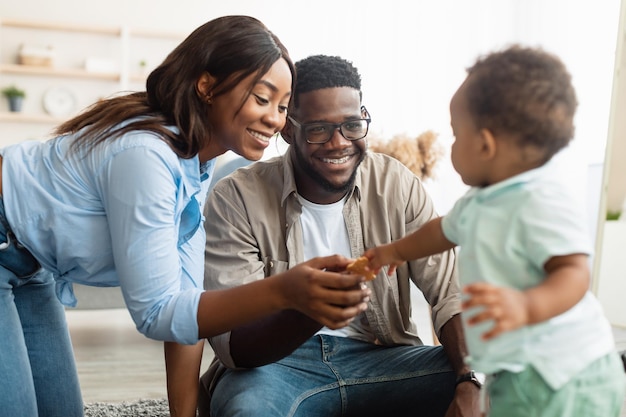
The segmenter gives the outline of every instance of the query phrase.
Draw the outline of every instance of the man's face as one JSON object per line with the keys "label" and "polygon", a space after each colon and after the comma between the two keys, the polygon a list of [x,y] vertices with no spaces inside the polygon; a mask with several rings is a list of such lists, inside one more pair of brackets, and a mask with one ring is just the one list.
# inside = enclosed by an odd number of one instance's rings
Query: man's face
{"label": "man's face", "polygon": [[[344,138],[339,129],[335,129],[330,140],[322,144],[311,144],[307,142],[302,129],[288,122],[291,133],[290,150],[293,162],[298,193],[309,201],[319,204],[329,204],[340,200],[352,187],[358,166],[364,159],[367,147],[366,138],[354,141]],[[338,87],[336,88],[327,88],[304,93],[299,96],[299,107],[290,116],[302,125],[314,123],[331,123],[336,124],[363,118],[359,91],[349,87]]]}

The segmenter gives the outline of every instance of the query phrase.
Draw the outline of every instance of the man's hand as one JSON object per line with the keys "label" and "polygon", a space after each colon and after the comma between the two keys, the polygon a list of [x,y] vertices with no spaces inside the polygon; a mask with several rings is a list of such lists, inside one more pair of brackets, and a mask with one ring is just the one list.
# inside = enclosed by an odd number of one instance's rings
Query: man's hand
{"label": "man's hand", "polygon": [[481,417],[485,415],[480,412],[480,395],[479,388],[471,382],[465,382],[457,385],[454,397],[444,417]]}
{"label": "man's hand", "polygon": [[[460,314],[456,314],[449,320],[444,325],[441,330],[440,339],[446,353],[455,372],[459,375],[467,372],[470,370],[464,362],[464,359],[467,355],[467,351],[464,338]],[[480,401],[481,393],[477,386],[471,382],[463,382],[456,385],[454,397],[444,417],[480,417]]]}

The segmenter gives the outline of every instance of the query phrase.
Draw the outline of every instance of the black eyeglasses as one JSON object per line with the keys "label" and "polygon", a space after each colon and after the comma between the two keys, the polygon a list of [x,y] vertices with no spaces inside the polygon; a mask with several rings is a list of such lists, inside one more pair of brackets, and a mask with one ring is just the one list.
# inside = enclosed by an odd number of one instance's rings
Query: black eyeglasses
{"label": "black eyeglasses", "polygon": [[314,144],[323,144],[329,141],[338,128],[343,137],[351,141],[355,141],[365,138],[367,134],[371,120],[366,108],[362,105],[361,111],[365,118],[345,121],[341,123],[325,123],[319,122],[303,124],[288,116],[289,121],[297,128],[300,129],[307,143]]}

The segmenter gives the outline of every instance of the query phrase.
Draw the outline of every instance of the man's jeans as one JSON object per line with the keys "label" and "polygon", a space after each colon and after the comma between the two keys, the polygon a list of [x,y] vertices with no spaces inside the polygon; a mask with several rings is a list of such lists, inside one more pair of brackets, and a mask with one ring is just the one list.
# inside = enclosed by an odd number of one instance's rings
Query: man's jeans
{"label": "man's jeans", "polygon": [[[0,199],[0,384],[0,415],[15,417],[71,417],[83,415],[83,407],[73,353],[63,307],[57,299],[55,293],[55,283],[51,273],[38,267],[32,256],[19,250],[15,241],[9,242],[6,236],[10,235],[7,229],[3,206]],[[21,279],[16,273],[27,276]]]}
{"label": "man's jeans", "polygon": [[228,370],[220,379],[211,399],[211,417],[244,416],[282,417],[385,416],[401,417],[406,416],[443,417],[453,397],[455,386],[455,375],[441,346],[405,346],[385,347],[341,337],[319,335],[311,338],[289,356],[276,363],[248,370]]}

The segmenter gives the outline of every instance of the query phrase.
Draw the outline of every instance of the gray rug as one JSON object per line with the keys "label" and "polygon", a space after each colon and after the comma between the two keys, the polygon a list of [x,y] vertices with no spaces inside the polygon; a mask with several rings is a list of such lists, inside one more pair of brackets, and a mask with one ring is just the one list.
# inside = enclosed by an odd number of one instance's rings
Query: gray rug
{"label": "gray rug", "polygon": [[132,402],[112,403],[94,403],[86,404],[84,408],[85,412],[85,417],[170,417],[167,399],[145,399]]}

